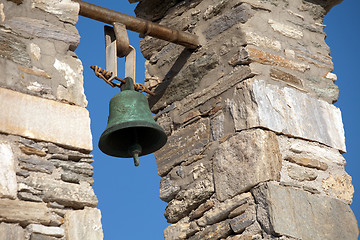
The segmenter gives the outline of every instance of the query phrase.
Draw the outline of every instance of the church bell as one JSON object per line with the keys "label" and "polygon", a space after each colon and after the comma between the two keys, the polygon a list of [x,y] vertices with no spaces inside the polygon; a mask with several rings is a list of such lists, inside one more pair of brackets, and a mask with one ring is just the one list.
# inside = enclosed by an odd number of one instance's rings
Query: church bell
{"label": "church bell", "polygon": [[143,94],[134,90],[134,84],[132,78],[126,78],[126,83],[121,87],[122,91],[112,98],[109,105],[109,114],[107,127],[101,136],[98,144],[101,151],[106,154],[111,156],[124,158],[133,157],[135,166],[139,166],[139,161],[138,157],[152,153],[156,151],[166,144],[167,140],[167,137],[163,129],[154,120],[146,98]]}

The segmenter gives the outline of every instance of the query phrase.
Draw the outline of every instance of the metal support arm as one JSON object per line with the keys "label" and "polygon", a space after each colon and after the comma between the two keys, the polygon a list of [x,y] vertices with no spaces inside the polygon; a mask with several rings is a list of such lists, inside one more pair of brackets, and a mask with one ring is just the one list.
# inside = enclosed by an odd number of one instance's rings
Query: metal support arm
{"label": "metal support arm", "polygon": [[109,24],[120,23],[125,25],[126,29],[167,41],[184,46],[190,49],[196,49],[199,45],[199,41],[196,35],[176,30],[154,23],[150,21],[128,15],[109,9],[105,8],[89,3],[85,2],[81,0],[72,0],[80,4],[80,10],[79,15],[99,21]]}

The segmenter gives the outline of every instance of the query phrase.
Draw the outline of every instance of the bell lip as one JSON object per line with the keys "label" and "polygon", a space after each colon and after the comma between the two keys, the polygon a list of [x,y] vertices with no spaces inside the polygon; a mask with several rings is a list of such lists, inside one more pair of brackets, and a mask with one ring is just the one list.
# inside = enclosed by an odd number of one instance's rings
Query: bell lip
{"label": "bell lip", "polygon": [[107,140],[106,139],[110,134],[111,133],[120,129],[126,128],[145,127],[149,127],[157,130],[157,131],[159,135],[159,139],[154,145],[153,151],[149,151],[143,152],[138,156],[142,156],[150,154],[162,148],[167,142],[167,136],[165,132],[162,127],[155,123],[150,123],[146,121],[139,120],[137,121],[125,122],[106,129],[102,134],[100,137],[98,144],[99,149],[105,154],[110,156],[124,158],[129,158],[133,157],[130,153],[128,154],[121,154],[113,153],[112,149],[107,149],[107,146],[103,143]]}

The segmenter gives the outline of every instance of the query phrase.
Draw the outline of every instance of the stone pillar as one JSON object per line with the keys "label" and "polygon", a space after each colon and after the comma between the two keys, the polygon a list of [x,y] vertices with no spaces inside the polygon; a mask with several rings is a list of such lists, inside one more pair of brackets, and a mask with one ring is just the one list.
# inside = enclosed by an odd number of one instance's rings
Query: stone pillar
{"label": "stone pillar", "polygon": [[90,130],[90,121],[83,87],[82,64],[74,52],[80,40],[75,25],[78,19],[79,5],[69,0],[0,0],[0,160],[0,240],[53,240],[57,239],[76,240],[90,239],[95,240],[103,239],[100,211],[96,207],[98,201],[91,186],[93,182],[92,152],[92,138]]}
{"label": "stone pillar", "polygon": [[341,113],[333,104],[339,96],[329,49],[324,40],[325,36],[322,23],[324,17],[331,7],[342,1],[274,0],[205,0],[185,1],[141,0],[136,9],[136,14],[140,17],[182,30],[195,33],[200,37],[201,47],[194,51],[185,50],[180,46],[147,37],[142,41],[142,51],[146,59],[146,85],[157,94],[149,100],[158,123],[162,125],[169,137],[167,145],[155,154],[159,174],[162,178],[160,185],[160,198],[168,203],[164,215],[171,225],[164,231],[165,240],[194,239],[225,239],[229,240],[262,239],[357,239],[359,232],[357,222],[349,206],[354,191],[350,176],[344,171],[345,161],[341,154],[346,151]]}

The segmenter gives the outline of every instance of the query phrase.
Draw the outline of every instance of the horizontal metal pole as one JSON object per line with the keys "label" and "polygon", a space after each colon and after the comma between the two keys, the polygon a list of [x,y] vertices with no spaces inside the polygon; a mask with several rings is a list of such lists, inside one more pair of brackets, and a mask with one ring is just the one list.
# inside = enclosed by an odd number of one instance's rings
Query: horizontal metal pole
{"label": "horizontal metal pole", "polygon": [[73,0],[80,4],[80,11],[79,15],[99,21],[109,24],[112,24],[116,22],[124,24],[128,30],[129,30],[160,39],[184,46],[190,49],[196,49],[199,45],[199,41],[196,35],[176,30],[154,23],[150,21],[128,15],[109,9],[98,6],[81,0]]}

